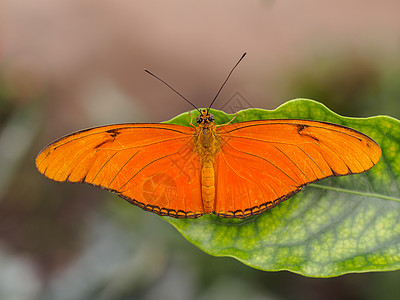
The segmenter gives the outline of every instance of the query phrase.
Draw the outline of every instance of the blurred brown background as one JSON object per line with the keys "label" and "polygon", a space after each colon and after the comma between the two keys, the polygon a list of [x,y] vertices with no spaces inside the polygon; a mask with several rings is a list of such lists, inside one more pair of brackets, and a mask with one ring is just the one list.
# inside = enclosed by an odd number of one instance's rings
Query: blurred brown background
{"label": "blurred brown background", "polygon": [[87,186],[54,183],[41,176],[34,167],[35,155],[50,141],[75,130],[112,123],[165,121],[192,108],[166,87],[142,71],[147,68],[164,79],[199,107],[208,106],[231,68],[245,51],[249,53],[236,70],[215,104],[215,108],[233,111],[240,108],[255,107],[274,109],[289,99],[303,97],[320,101],[339,114],[351,116],[367,116],[383,114],[399,117],[400,73],[400,1],[337,1],[330,3],[313,0],[307,1],[167,1],[1,0],[0,8],[0,299],[184,299],[334,299],[398,299],[400,272],[347,275],[331,279],[312,279],[286,272],[271,273],[254,270],[228,258],[215,258],[203,253],[181,237],[172,227],[157,216],[144,212],[113,195]]}

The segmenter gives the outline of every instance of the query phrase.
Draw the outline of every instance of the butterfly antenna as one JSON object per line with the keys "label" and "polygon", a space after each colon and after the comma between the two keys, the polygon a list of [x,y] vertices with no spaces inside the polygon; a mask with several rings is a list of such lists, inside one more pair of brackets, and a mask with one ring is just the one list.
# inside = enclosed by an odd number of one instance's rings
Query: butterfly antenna
{"label": "butterfly antenna", "polygon": [[223,88],[226,83],[235,69],[242,60],[246,55],[247,53],[245,52],[238,61],[232,69],[225,80],[220,88],[217,93],[210,105],[208,109],[207,110],[207,114],[208,112],[215,101]]}
{"label": "butterfly antenna", "polygon": [[157,79],[163,83],[182,98],[196,109],[201,114],[200,110],[191,102],[187,99],[181,94],[177,91],[165,81],[157,76],[148,70],[146,68],[144,71]]}

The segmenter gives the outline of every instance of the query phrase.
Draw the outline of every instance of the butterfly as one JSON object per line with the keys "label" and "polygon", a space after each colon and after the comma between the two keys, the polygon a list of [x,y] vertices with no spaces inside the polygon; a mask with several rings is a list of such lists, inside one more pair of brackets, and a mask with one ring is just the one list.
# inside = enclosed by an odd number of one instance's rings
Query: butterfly
{"label": "butterfly", "polygon": [[264,212],[297,193],[306,185],[328,177],[362,173],[373,167],[380,160],[381,150],[377,143],[362,133],[344,126],[319,121],[288,119],[257,120],[216,125],[214,116],[210,112],[210,108],[235,67],[243,56],[230,73],[208,109],[198,109],[197,125],[185,126],[170,124],[138,123],[103,126],[79,131],[56,140],[41,151],[36,160],[37,169],[51,180],[92,184],[110,191],[145,210],[164,216],[179,218],[194,218],[213,213],[224,218],[244,218]]}

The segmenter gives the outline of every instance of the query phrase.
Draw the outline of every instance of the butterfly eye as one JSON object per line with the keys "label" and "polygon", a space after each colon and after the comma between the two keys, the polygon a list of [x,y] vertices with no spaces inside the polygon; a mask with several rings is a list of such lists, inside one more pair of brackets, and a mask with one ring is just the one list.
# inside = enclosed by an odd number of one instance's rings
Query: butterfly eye
{"label": "butterfly eye", "polygon": [[196,122],[199,124],[203,122],[203,119],[200,114],[196,119]]}
{"label": "butterfly eye", "polygon": [[215,119],[213,115],[211,114],[209,114],[208,121],[213,122],[214,122]]}

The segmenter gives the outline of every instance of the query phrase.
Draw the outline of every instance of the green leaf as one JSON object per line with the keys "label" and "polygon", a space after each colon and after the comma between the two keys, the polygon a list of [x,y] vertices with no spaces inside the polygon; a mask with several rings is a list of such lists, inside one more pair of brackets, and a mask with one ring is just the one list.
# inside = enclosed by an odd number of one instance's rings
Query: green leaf
{"label": "green leaf", "polygon": [[[339,116],[317,102],[303,99],[297,99],[288,102],[273,111],[250,109],[239,112],[233,122],[261,119],[307,119],[325,121],[347,126],[360,131],[374,139],[382,147],[382,156],[380,162],[368,172],[362,174],[326,179],[307,187],[293,197],[274,208],[263,213],[243,220],[221,218],[214,215],[207,215],[195,220],[162,217],[170,223],[189,241],[204,251],[215,256],[230,256],[254,268],[269,271],[287,270],[307,276],[322,277],[330,277],[352,272],[384,271],[400,269],[400,154],[400,121],[389,117],[381,116],[362,119]],[[212,109],[217,125],[229,122],[234,116]],[[188,112],[167,122],[189,126],[191,118]],[[199,112],[194,111],[190,113],[195,118]]]}

